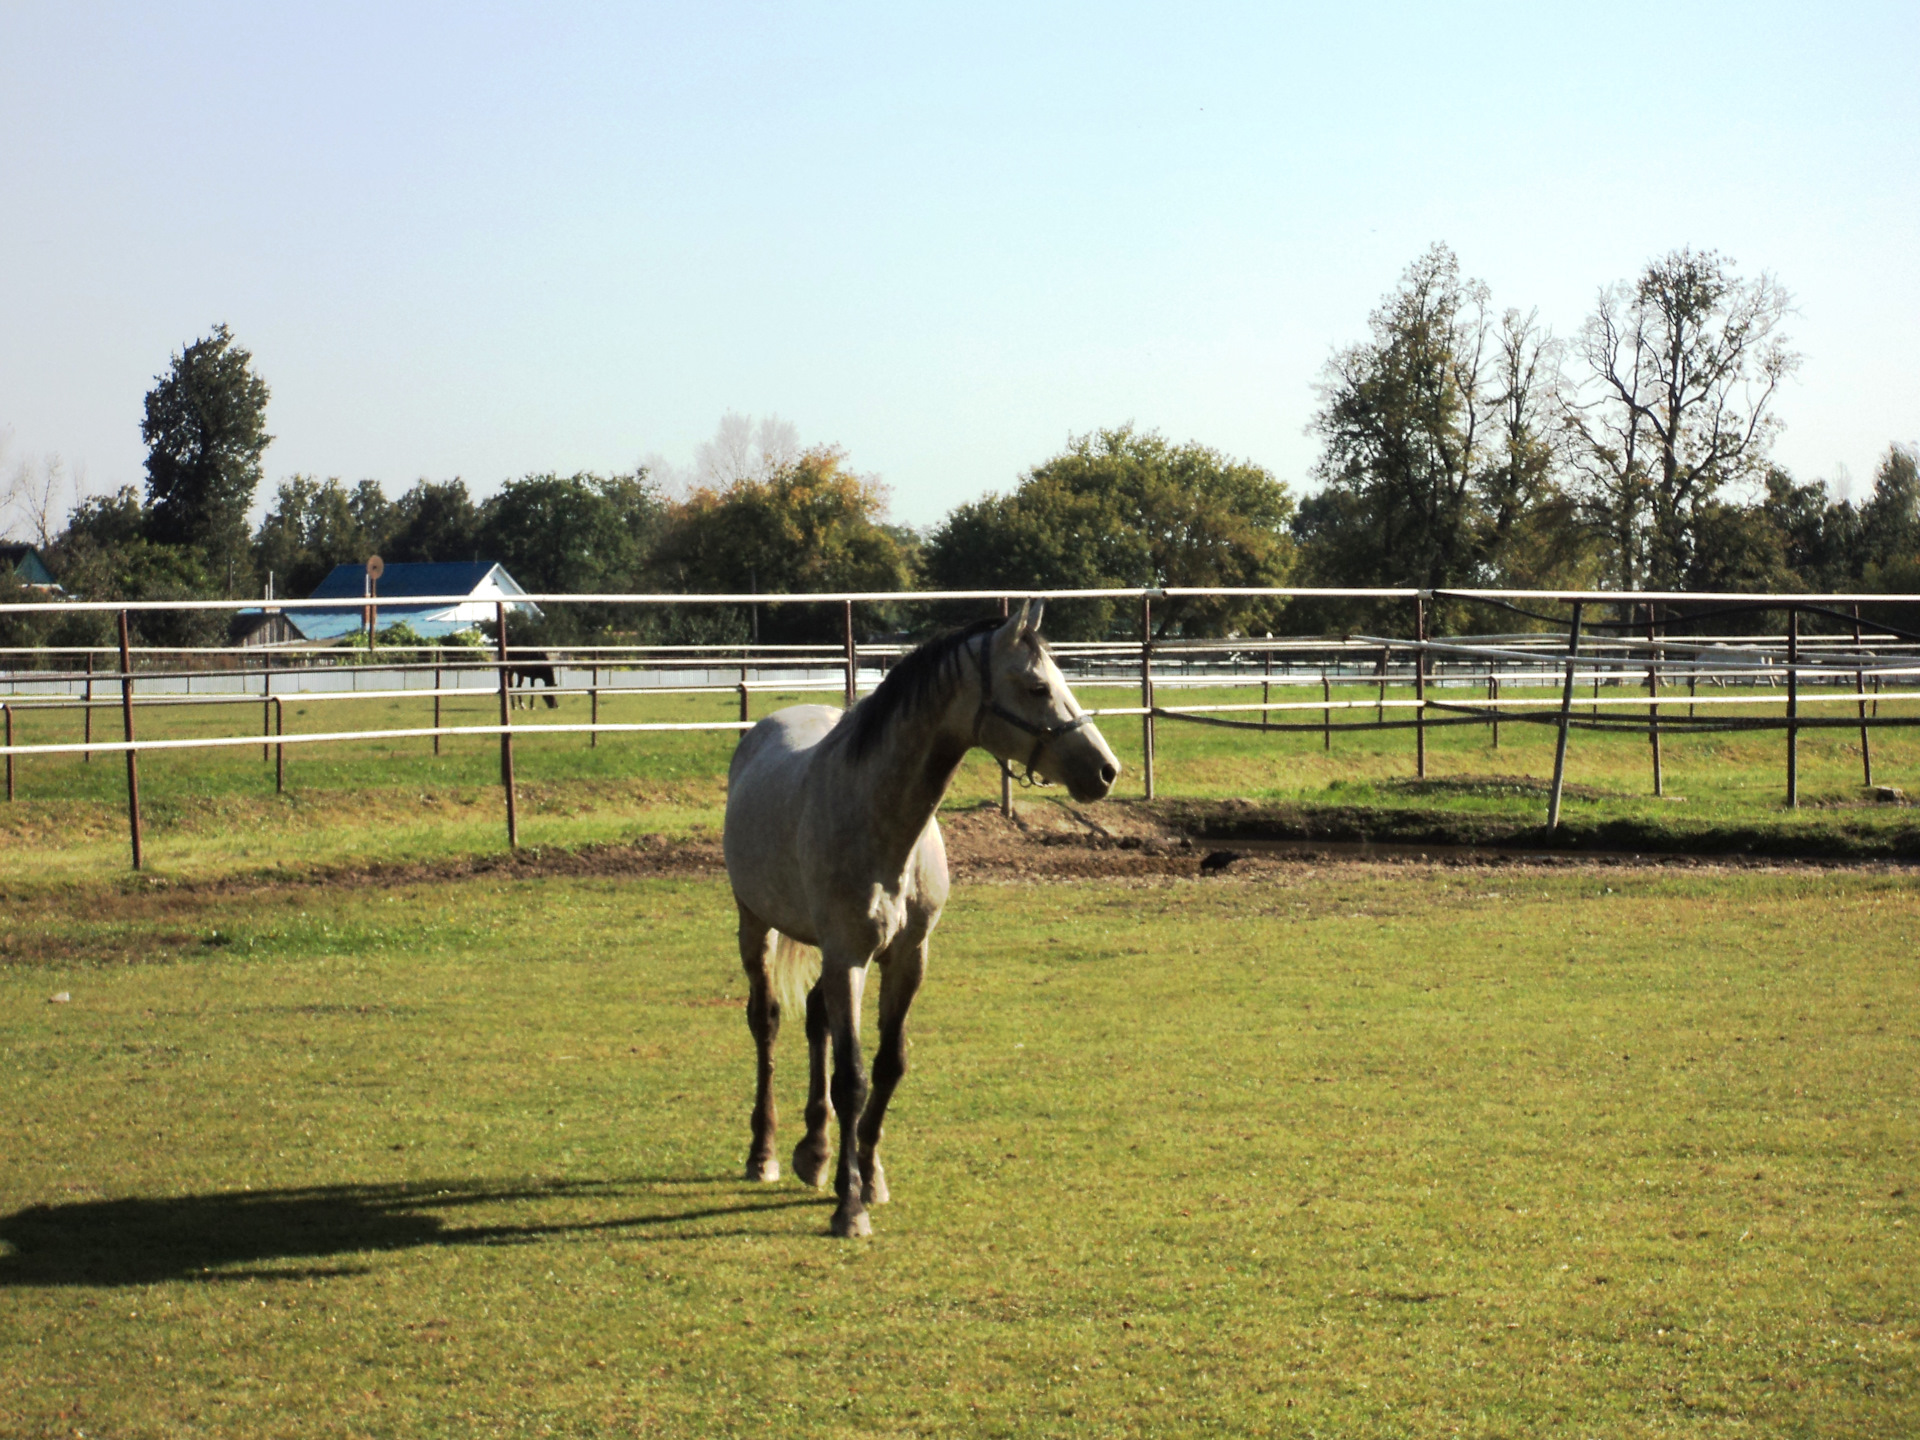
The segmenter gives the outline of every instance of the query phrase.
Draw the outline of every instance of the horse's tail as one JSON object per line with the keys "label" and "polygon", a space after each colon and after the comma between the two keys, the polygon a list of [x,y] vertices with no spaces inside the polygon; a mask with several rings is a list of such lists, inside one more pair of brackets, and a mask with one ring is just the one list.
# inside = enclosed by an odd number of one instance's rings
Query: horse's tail
{"label": "horse's tail", "polygon": [[772,960],[768,968],[771,990],[784,1015],[804,1018],[807,995],[821,975],[821,959],[819,951],[775,930]]}

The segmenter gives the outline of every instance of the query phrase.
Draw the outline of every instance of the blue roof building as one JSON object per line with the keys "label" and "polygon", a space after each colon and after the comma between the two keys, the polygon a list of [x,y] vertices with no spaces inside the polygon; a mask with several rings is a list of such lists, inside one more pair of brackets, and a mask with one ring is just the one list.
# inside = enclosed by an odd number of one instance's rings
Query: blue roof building
{"label": "blue roof building", "polygon": [[[496,562],[389,563],[374,588],[380,627],[403,621],[424,638],[438,638],[474,628],[496,618],[496,605],[504,600],[515,614],[538,620],[542,613],[532,602],[513,600],[527,592]],[[367,589],[364,564],[340,564],[322,580],[309,598],[351,600],[351,606],[294,608],[285,612],[304,637],[311,640],[337,639],[361,630]],[[408,597],[463,597],[430,604],[408,604]]]}
{"label": "blue roof building", "polygon": [[53,589],[57,583],[35,546],[22,543],[0,543],[0,573],[7,573],[26,586],[41,589]]}

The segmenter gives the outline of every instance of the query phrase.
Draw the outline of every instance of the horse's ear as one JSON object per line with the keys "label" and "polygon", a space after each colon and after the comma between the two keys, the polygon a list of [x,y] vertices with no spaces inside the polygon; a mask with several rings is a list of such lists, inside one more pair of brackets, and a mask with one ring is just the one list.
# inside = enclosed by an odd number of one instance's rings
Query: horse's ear
{"label": "horse's ear", "polygon": [[996,648],[1002,648],[1018,641],[1028,624],[1029,610],[1029,602],[1023,601],[1019,609],[1012,612],[1007,619],[994,633],[994,641]]}
{"label": "horse's ear", "polygon": [[1022,633],[1037,636],[1040,630],[1045,607],[1045,598],[1037,598],[1031,601],[1030,612],[1023,607],[1024,621]]}

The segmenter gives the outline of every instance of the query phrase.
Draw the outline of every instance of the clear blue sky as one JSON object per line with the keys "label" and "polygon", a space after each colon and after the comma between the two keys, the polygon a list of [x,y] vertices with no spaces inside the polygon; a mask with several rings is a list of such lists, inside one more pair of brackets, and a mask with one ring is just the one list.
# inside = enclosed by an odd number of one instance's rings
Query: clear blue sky
{"label": "clear blue sky", "polygon": [[1850,468],[1858,494],[1889,441],[1920,439],[1920,5],[1857,5],[835,6],[14,4],[0,8],[0,428],[12,429],[10,460],[58,450],[98,489],[141,480],[140,399],[173,350],[226,320],[273,387],[268,484],[296,471],[406,484],[461,474],[480,493],[531,469],[626,468],[651,451],[685,463],[725,410],[779,414],[893,485],[897,517],[922,524],[1055,452],[1069,434],[1126,420],[1260,461],[1298,488],[1307,478],[1314,377],[1418,252],[1442,239],[1503,303],[1538,308],[1562,335],[1575,330],[1598,289],[1673,246],[1715,247],[1793,290],[1804,372],[1784,397],[1781,458],[1806,477]]}

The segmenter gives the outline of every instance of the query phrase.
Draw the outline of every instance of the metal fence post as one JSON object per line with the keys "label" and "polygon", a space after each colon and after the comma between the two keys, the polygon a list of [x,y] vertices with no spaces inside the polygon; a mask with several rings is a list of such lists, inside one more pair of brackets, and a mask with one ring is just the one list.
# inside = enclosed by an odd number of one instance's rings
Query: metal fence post
{"label": "metal fence post", "polygon": [[1426,778],[1426,727],[1425,706],[1427,653],[1425,649],[1426,633],[1425,598],[1421,596],[1415,598],[1415,632],[1419,647],[1416,651],[1415,680],[1416,714],[1416,773],[1418,778]]}
{"label": "metal fence post", "polygon": [[[276,743],[275,748],[276,794],[284,794],[285,766],[285,748],[283,743]],[[284,699],[276,696],[274,702],[277,737],[284,737]]]}
{"label": "metal fence post", "polygon": [[1155,797],[1155,732],[1153,711],[1154,697],[1151,663],[1151,598],[1143,594],[1141,601],[1141,636],[1140,673],[1142,720],[1144,797],[1150,801]]}
{"label": "metal fence post", "polygon": [[[1003,817],[1011,819],[1013,812],[1012,787],[1012,778],[1010,766],[1006,760],[997,760],[1000,782],[1000,807]],[[1010,617],[1010,597],[1002,596],[1000,600],[1000,613],[1003,620]]]}
{"label": "metal fence post", "polygon": [[[15,799],[15,756],[10,752],[6,755],[5,776],[6,800],[10,803]],[[0,703],[0,714],[4,714],[4,744],[10,748],[14,742],[13,711],[10,705]]]}
{"label": "metal fence post", "polygon": [[[598,683],[598,666],[596,662],[590,669],[590,724],[595,727],[599,726],[600,693]],[[589,731],[589,748],[597,748],[598,730],[596,728]]]}
{"label": "metal fence post", "polygon": [[1797,609],[1789,606],[1787,641],[1787,709],[1786,804],[1788,808],[1798,808],[1798,702],[1799,692],[1798,647],[1799,622]]}
{"label": "metal fence post", "polygon": [[1330,679],[1327,669],[1323,666],[1322,677],[1323,701],[1323,750],[1330,753],[1332,736],[1331,717],[1331,694]]}
{"label": "metal fence post", "polygon": [[[1856,668],[1856,694],[1860,697],[1858,701],[1859,717],[1861,721],[1860,734],[1864,785],[1870,789],[1873,784],[1872,762],[1869,733],[1867,725],[1867,703],[1865,697],[1864,668]],[[1863,643],[1859,604],[1854,604],[1852,608],[1853,624],[1853,635],[1857,659]]]}
{"label": "metal fence post", "polygon": [[1491,736],[1492,748],[1499,749],[1499,678],[1490,668],[1488,684],[1489,692],[1489,700],[1494,703],[1491,709]]}
{"label": "metal fence post", "polygon": [[1560,818],[1571,709],[1583,606],[1577,600],[1573,606],[1562,700],[1559,717],[1553,777],[1551,787],[1547,827],[1549,831],[1557,829]]}
{"label": "metal fence post", "polygon": [[[94,698],[93,677],[95,666],[95,656],[90,648],[86,653],[86,663],[87,677],[85,684],[83,714],[83,742],[90,746],[92,740],[93,702]],[[83,762],[91,763],[91,748],[83,751]]]}
{"label": "metal fence post", "polygon": [[847,600],[844,605],[845,689],[845,707],[851,709],[856,702],[857,690],[857,657],[853,621],[853,603]]}
{"label": "metal fence post", "polygon": [[500,740],[501,781],[505,795],[509,848],[517,848],[518,839],[514,768],[511,729],[507,629],[507,612],[504,602],[496,602],[499,669],[498,689],[500,722],[502,729]]}
{"label": "metal fence post", "polygon": [[143,862],[143,851],[138,779],[137,753],[133,746],[135,738],[133,673],[131,667],[128,612],[122,610],[118,616],[119,660],[120,664],[124,737],[128,747],[126,751],[127,789],[132,859],[132,869],[141,870]]}
{"label": "metal fence post", "polygon": [[1664,654],[1659,642],[1654,603],[1649,603],[1647,610],[1647,634],[1650,660],[1647,676],[1647,685],[1650,698],[1648,731],[1651,751],[1653,793],[1657,798],[1664,795],[1662,742],[1659,724],[1659,669]]}
{"label": "metal fence post", "polygon": [[1270,728],[1271,683],[1272,665],[1272,653],[1270,648],[1264,652],[1264,664],[1262,690],[1261,728],[1264,732]]}
{"label": "metal fence post", "polygon": [[742,724],[746,723],[750,720],[749,707],[749,689],[747,681],[743,680],[737,685],[739,705],[739,719]]}
{"label": "metal fence post", "polygon": [[443,679],[441,666],[436,665],[433,677],[433,727],[436,733],[432,736],[432,753],[437,757],[441,752],[441,735],[438,733],[442,726],[442,697]]}

